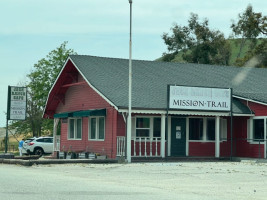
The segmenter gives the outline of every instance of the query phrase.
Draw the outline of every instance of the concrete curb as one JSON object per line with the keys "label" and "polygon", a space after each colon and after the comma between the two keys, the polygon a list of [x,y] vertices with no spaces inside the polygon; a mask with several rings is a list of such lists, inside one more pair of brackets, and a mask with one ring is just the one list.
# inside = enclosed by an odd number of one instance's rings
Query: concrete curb
{"label": "concrete curb", "polygon": [[53,159],[35,160],[30,160],[12,159],[0,159],[0,163],[5,164],[15,164],[25,166],[31,166],[35,164],[37,165],[42,164],[76,164],[80,163],[93,164],[105,164],[118,163],[118,160],[108,159],[103,160],[99,160],[95,159],[96,160],[80,159]]}

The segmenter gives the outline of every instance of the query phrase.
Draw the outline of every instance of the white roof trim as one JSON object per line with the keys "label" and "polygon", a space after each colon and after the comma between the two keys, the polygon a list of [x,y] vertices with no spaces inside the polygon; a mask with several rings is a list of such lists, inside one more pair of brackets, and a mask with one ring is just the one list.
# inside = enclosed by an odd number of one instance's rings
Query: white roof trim
{"label": "white roof trim", "polygon": [[[185,115],[208,116],[230,116],[230,113],[228,112],[212,112],[194,111],[168,111],[168,114],[171,115]],[[165,110],[142,110],[132,109],[132,113],[139,114],[167,114],[167,111]],[[233,116],[256,116],[253,114],[243,114],[233,113]],[[127,113],[128,113],[128,109],[119,109],[118,112]]]}
{"label": "white roof trim", "polygon": [[[166,110],[140,110],[132,109],[132,111],[130,112],[134,113],[149,114],[166,114]],[[119,109],[118,112],[127,113],[128,113],[128,109]]]}
{"label": "white roof trim", "polygon": [[233,116],[247,116],[252,117],[250,116],[255,116],[255,114],[241,114],[235,113],[237,114],[233,114]]}
{"label": "white roof trim", "polygon": [[169,111],[169,114],[176,115],[195,115],[210,116],[230,116],[230,113],[228,112],[211,112],[195,111]]}
{"label": "white roof trim", "polygon": [[[192,111],[175,111],[171,110],[173,111],[168,111],[168,114],[173,115],[195,115],[212,116],[230,116],[230,113],[228,112],[210,112]],[[142,110],[132,109],[132,113],[143,114],[167,114],[167,111],[165,110]],[[128,109],[119,109],[118,112],[124,112],[128,113]]]}
{"label": "white roof trim", "polygon": [[244,100],[256,103],[260,104],[265,105],[267,106],[267,103],[265,103],[258,101],[247,98],[242,97],[234,95],[233,96],[233,97]]}
{"label": "white roof trim", "polygon": [[114,104],[107,98],[98,90],[91,84],[79,69],[75,64],[73,60],[70,58],[69,59],[78,71],[82,76],[89,86],[98,94],[106,101],[117,110],[118,110],[118,107]]}

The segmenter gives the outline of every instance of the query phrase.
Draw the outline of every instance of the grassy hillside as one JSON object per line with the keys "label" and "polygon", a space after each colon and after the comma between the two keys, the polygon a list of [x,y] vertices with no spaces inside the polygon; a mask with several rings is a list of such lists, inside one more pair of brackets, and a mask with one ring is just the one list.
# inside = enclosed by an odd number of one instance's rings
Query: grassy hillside
{"label": "grassy hillside", "polygon": [[[240,48],[240,45],[241,39],[228,39],[228,41],[230,44],[231,50],[230,65],[234,65],[236,59]],[[249,49],[251,44],[251,41],[248,41],[243,49],[241,53],[240,58],[243,58],[245,56]],[[171,61],[174,62],[185,62],[182,57],[182,53],[177,54],[179,55],[174,56],[176,57]],[[265,39],[258,39],[257,42],[258,44],[262,42]],[[162,61],[162,57],[160,58],[158,58],[157,61]]]}

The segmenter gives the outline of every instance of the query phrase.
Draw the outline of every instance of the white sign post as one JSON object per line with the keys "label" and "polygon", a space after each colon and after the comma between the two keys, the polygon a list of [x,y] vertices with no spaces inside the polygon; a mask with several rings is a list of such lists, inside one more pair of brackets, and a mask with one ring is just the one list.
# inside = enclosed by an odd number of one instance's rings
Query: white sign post
{"label": "white sign post", "polygon": [[229,88],[210,88],[198,87],[178,86],[169,86],[169,109],[192,110],[196,110],[219,111],[231,111],[231,89]]}

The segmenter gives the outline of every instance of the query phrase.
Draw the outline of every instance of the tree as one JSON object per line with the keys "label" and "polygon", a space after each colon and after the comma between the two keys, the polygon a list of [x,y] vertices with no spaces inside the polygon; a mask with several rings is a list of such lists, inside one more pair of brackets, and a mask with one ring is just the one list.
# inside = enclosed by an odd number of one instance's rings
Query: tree
{"label": "tree", "polygon": [[192,13],[188,21],[188,26],[180,26],[176,24],[171,28],[172,34],[164,33],[162,37],[166,45],[169,52],[164,54],[163,55],[163,60],[168,61],[179,53],[182,53],[182,57],[185,61],[189,62],[207,64],[214,64],[229,65],[230,47],[223,35],[220,31],[216,30],[215,31],[210,29],[208,20],[204,18],[203,22],[199,22],[199,19],[197,14]]}
{"label": "tree", "polygon": [[44,58],[38,61],[34,66],[33,70],[27,76],[29,79],[29,83],[26,85],[28,90],[27,115],[27,119],[24,121],[16,121],[11,126],[21,133],[27,133],[32,132],[32,135],[37,137],[45,133],[51,133],[53,128],[53,121],[49,119],[43,119],[42,116],[48,94],[52,86],[64,64],[68,56],[72,54],[76,54],[73,49],[66,49],[67,42],[63,42],[59,47],[52,51]]}
{"label": "tree", "polygon": [[[253,11],[253,7],[250,5],[248,5],[245,11],[242,13],[238,15],[238,20],[236,24],[233,20],[231,27],[235,38],[240,38],[239,47],[239,51],[237,55],[236,61],[236,65],[240,66],[244,66],[247,61],[253,57],[257,57],[258,63],[255,67],[262,67],[266,66],[267,67],[265,63],[266,63],[266,39],[260,40],[256,38],[263,37],[267,38],[266,37],[267,33],[267,16],[263,16],[261,12],[257,13]],[[242,58],[240,58],[242,52],[245,46],[248,42],[249,41],[250,43],[248,52],[245,52],[245,56]]]}

